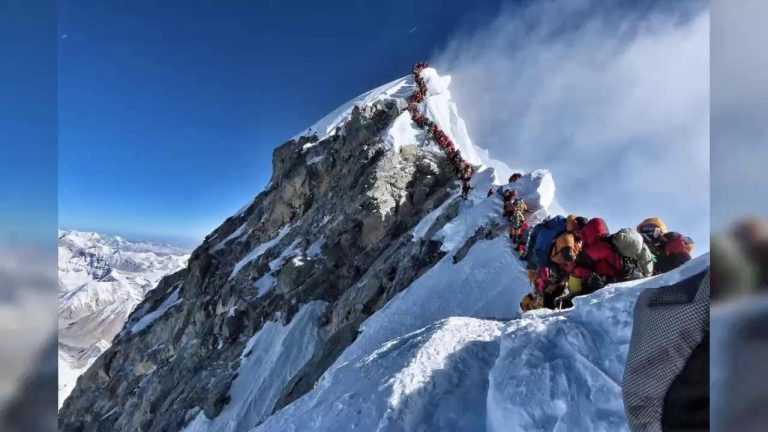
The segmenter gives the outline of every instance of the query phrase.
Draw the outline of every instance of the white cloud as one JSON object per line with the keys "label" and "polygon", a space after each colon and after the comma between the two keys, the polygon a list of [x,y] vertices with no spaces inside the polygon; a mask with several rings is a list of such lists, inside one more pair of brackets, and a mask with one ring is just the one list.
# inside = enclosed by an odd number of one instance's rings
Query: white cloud
{"label": "white cloud", "polygon": [[490,150],[492,156],[520,169],[548,168],[553,172],[558,188],[558,199],[566,210],[590,216],[604,216],[613,229],[635,225],[646,216],[661,215],[671,228],[694,236],[703,249],[708,248],[709,212],[709,11],[702,8],[691,17],[691,6],[684,10],[667,9],[635,14],[625,11],[597,11],[591,1],[555,1],[536,2],[532,7],[505,11],[494,23],[474,34],[459,36],[436,56],[436,64],[454,76],[452,91],[475,143]]}
{"label": "white cloud", "polygon": [[739,217],[755,215],[764,216],[768,213],[768,201],[763,198],[768,184],[768,176],[765,172],[765,162],[768,158],[768,123],[765,119],[768,108],[768,82],[765,78],[765,71],[768,67],[768,54],[764,48],[768,43],[768,33],[763,28],[768,5],[764,0],[741,0],[737,2],[725,0],[718,0],[712,2],[712,116],[712,177],[717,180],[712,184],[712,217],[713,229],[720,229]]}

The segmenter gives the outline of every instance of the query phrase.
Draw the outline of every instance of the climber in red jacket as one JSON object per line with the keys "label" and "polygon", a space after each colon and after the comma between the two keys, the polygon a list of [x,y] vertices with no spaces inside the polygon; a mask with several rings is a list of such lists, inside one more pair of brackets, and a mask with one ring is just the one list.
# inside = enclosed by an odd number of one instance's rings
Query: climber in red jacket
{"label": "climber in red jacket", "polygon": [[452,142],[449,147],[451,152],[450,153],[448,157],[448,159],[451,163],[456,164],[462,159],[459,150],[454,148]]}
{"label": "climber in red jacket", "polygon": [[503,192],[502,199],[503,197],[503,202],[505,205],[510,202],[516,197],[517,193],[515,189],[508,189]]}
{"label": "climber in red jacket", "polygon": [[602,218],[591,218],[580,231],[582,247],[575,260],[570,275],[568,287],[571,294],[576,295],[586,294],[598,290],[606,284],[618,280],[623,274],[623,268],[622,259],[618,252],[611,246],[608,227]]}
{"label": "climber in red jacket", "polygon": [[460,166],[461,166],[460,179],[463,180],[469,181],[471,178],[473,174],[473,169],[472,165],[467,162],[463,162]]}
{"label": "climber in red jacket", "polygon": [[654,268],[654,274],[664,273],[674,269],[682,265],[691,259],[691,252],[693,248],[693,241],[688,237],[676,232],[668,232],[663,235],[664,240],[663,245],[663,249],[656,257],[656,262]]}

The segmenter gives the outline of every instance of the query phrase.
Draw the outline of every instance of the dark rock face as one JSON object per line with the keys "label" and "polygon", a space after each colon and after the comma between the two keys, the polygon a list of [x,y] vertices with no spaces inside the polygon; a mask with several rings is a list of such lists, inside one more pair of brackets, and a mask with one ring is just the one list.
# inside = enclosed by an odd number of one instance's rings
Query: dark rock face
{"label": "dark rock face", "polygon": [[[360,324],[441,258],[440,242],[413,240],[409,232],[425,215],[456,195],[451,169],[442,156],[414,145],[397,152],[383,144],[382,133],[400,112],[396,100],[383,100],[364,110],[355,108],[339,133],[318,142],[315,136],[288,142],[274,150],[272,181],[243,212],[227,219],[193,252],[187,268],[163,279],[137,308],[111,346],[81,378],[58,414],[61,431],[172,431],[182,429],[201,409],[209,419],[218,415],[229,400],[228,390],[237,372],[246,341],[270,320],[288,324],[302,305],[318,299],[331,305],[318,323],[329,335],[283,390],[273,412],[305,394],[345,348],[355,340]],[[448,218],[435,220],[431,233],[447,222]],[[168,304],[176,289],[179,301]],[[154,312],[152,323],[142,327]]]}

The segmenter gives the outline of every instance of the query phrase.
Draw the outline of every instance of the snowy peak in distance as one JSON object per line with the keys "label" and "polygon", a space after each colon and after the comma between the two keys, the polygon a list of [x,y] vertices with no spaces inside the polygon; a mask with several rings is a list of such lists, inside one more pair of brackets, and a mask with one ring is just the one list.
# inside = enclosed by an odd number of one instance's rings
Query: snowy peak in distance
{"label": "snowy peak in distance", "polygon": [[58,303],[59,369],[59,407],[68,395],[80,374],[84,372],[97,357],[109,347],[114,336],[120,331],[129,315],[151,289],[156,287],[161,278],[186,266],[189,255],[187,250],[172,245],[129,241],[121,237],[73,230],[58,230],[58,267],[59,294]]}
{"label": "snowy peak in distance", "polygon": [[184,248],[168,244],[143,241],[131,241],[117,235],[111,236],[94,232],[71,230],[58,230],[59,243],[64,243],[79,247],[90,249],[107,248],[127,252],[151,252],[159,256],[170,255],[187,255],[192,251],[188,248]]}

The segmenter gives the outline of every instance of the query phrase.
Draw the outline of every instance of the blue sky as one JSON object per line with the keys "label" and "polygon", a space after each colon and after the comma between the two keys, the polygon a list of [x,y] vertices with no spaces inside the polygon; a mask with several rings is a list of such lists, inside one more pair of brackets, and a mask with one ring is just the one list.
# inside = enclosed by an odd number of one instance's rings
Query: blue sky
{"label": "blue sky", "polygon": [[[519,170],[551,169],[558,187],[558,199],[566,210],[606,218],[612,227],[633,226],[648,215],[662,216],[672,228],[695,236],[706,251],[709,226],[709,162],[708,9],[705,0],[659,1],[554,0],[543,2],[477,1],[186,2],[182,3],[67,1],[59,5],[59,226],[120,234],[129,238],[172,241],[190,247],[258,193],[270,178],[272,149],[352,97],[409,72],[411,63],[427,58],[454,77],[451,90],[475,143]],[[683,176],[673,167],[686,166]],[[614,197],[627,197],[619,206]]]}
{"label": "blue sky", "polygon": [[197,241],[261,190],[270,177],[272,149],[353,96],[409,72],[411,63],[425,59],[454,34],[479,26],[499,11],[495,1],[333,1],[184,2],[173,6],[158,6],[156,2],[68,1],[60,2],[59,155],[59,226],[106,231],[130,237]]}
{"label": "blue sky", "polygon": [[56,224],[56,46],[56,15],[55,2],[48,0],[4,2],[0,14],[0,52],[4,55],[0,65],[0,141],[2,151],[0,155],[0,241],[27,242],[38,244],[54,244]]}

